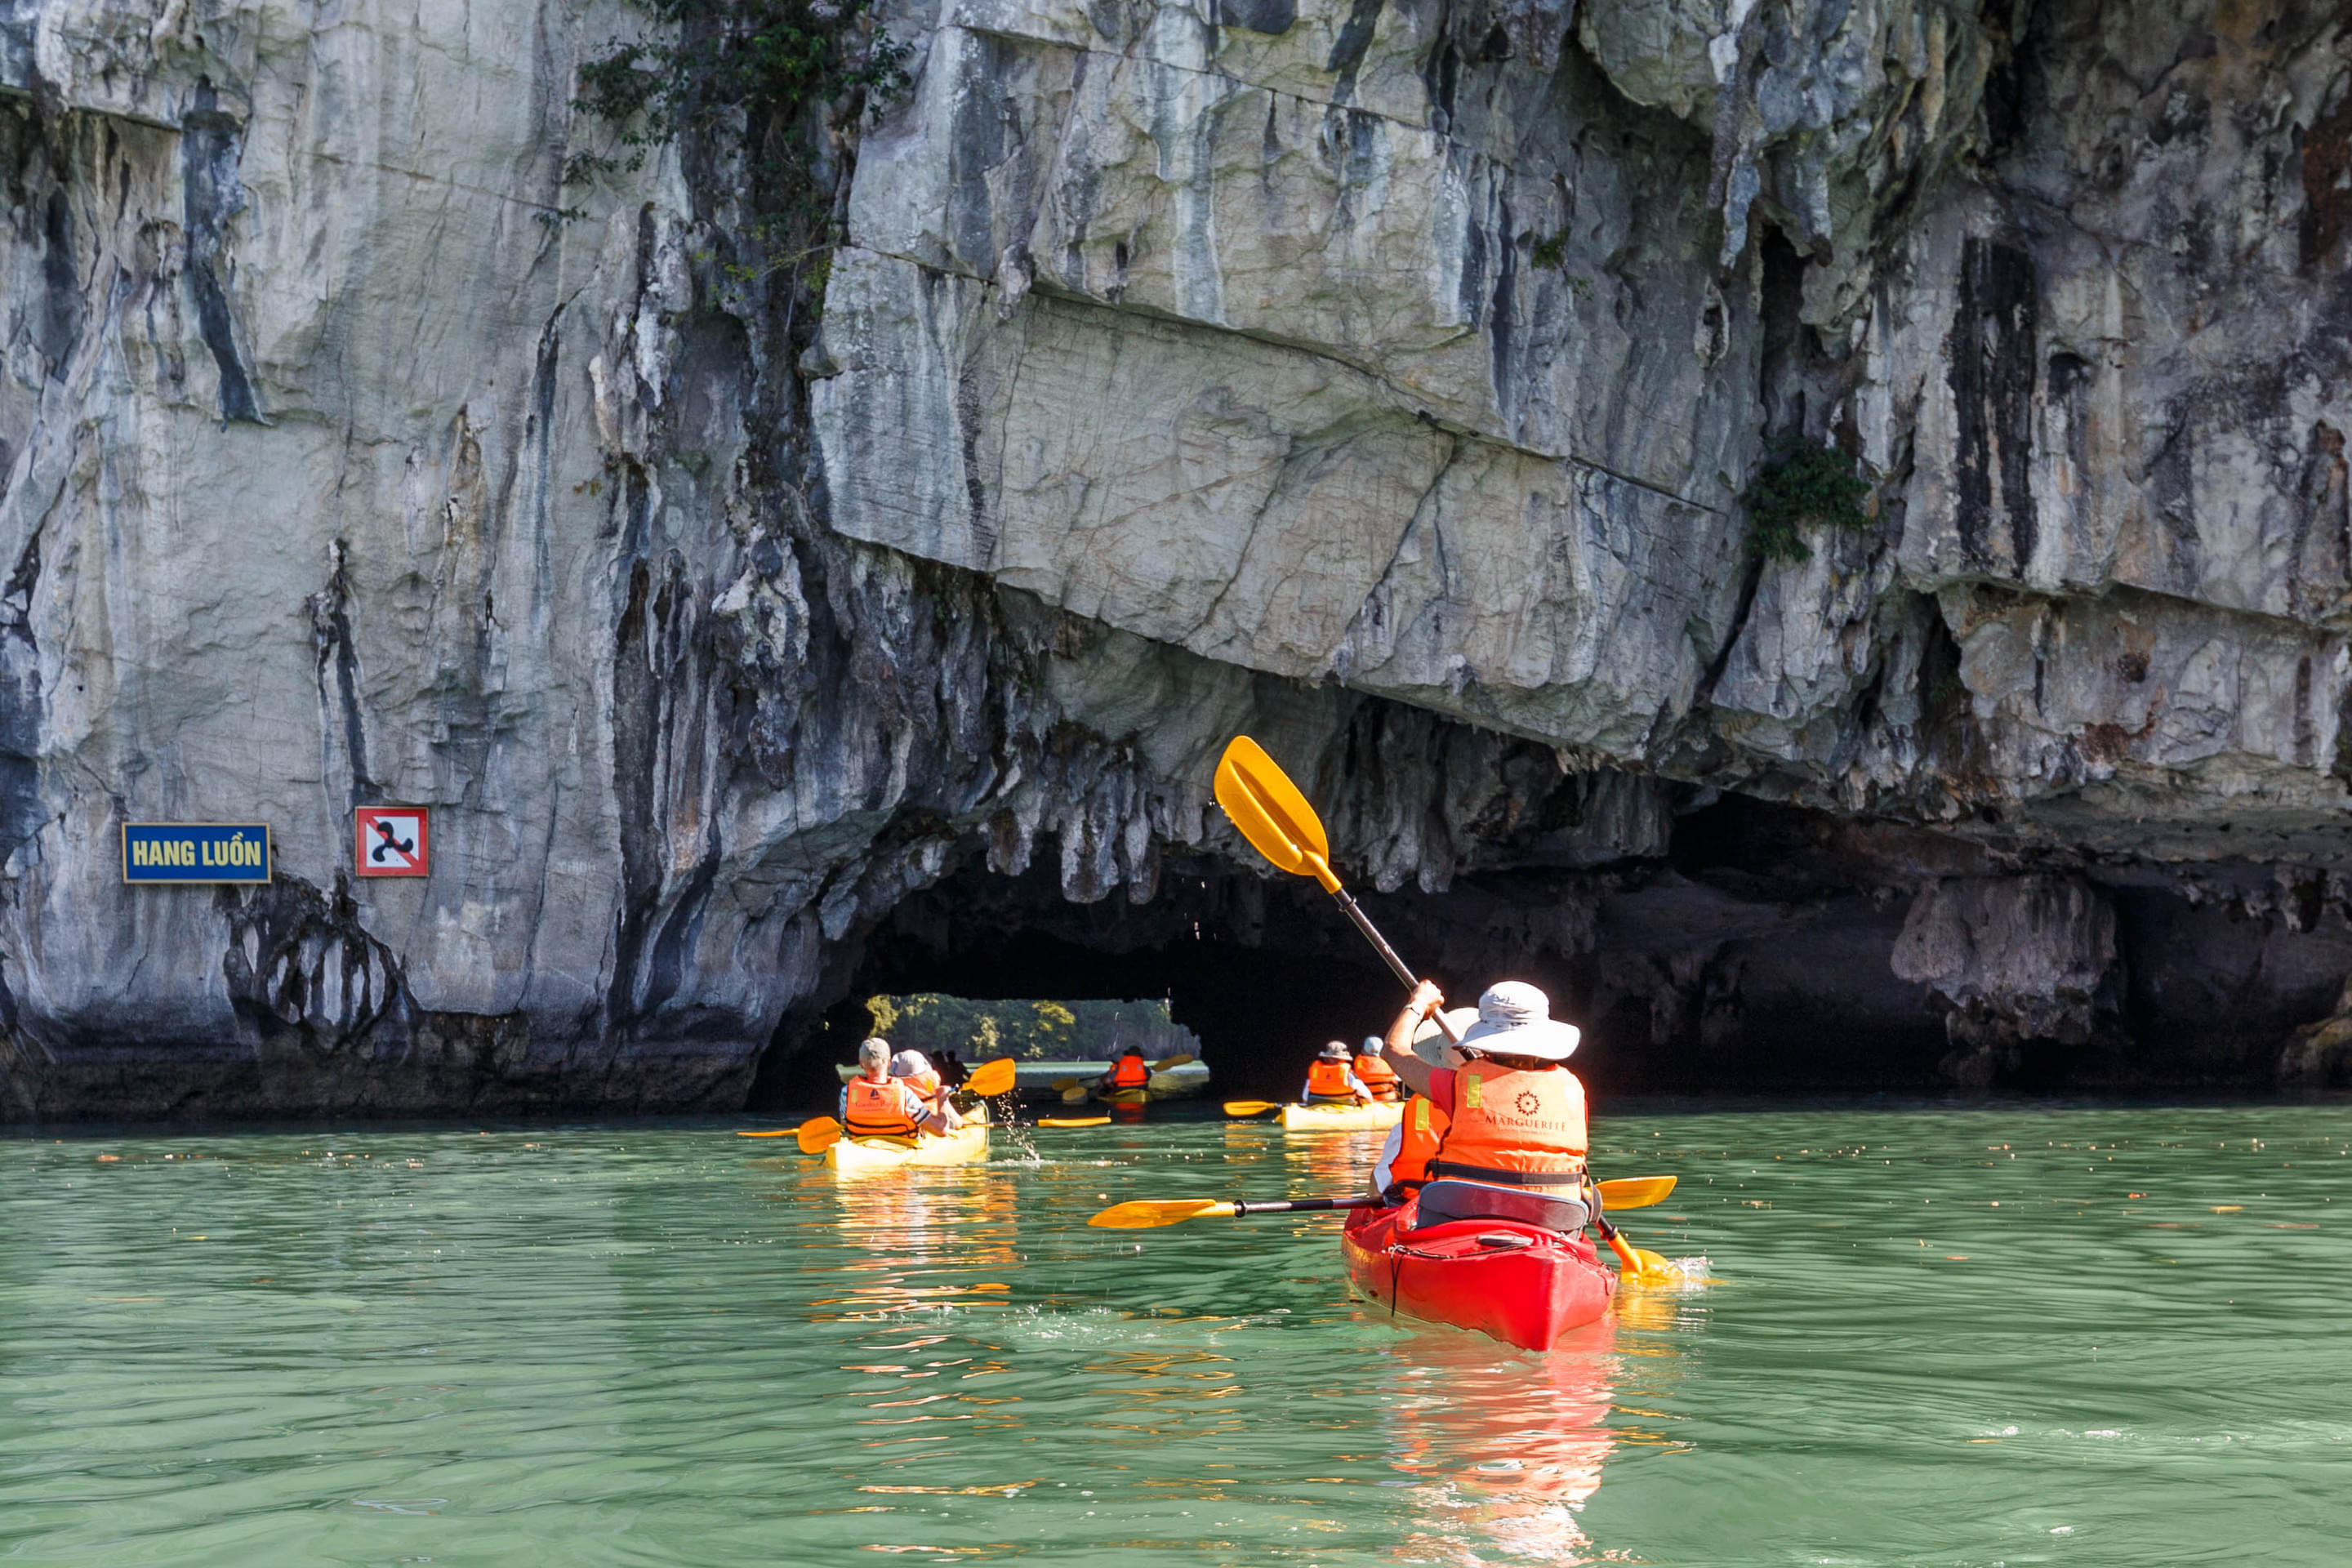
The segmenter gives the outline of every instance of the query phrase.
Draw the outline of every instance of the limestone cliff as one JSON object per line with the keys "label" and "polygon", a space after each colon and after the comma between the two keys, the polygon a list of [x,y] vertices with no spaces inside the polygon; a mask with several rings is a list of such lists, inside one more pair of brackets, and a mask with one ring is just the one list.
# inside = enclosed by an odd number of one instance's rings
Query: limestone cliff
{"label": "limestone cliff", "polygon": [[[0,22],[0,1116],[715,1107],[791,1093],[793,1053],[841,998],[879,983],[1174,990],[1238,1076],[1282,1006],[1376,1016],[1390,995],[1313,901],[1255,877],[1206,799],[1223,737],[1254,731],[1328,804],[1345,869],[1457,988],[1508,965],[1544,978],[1593,1029],[1592,1072],[1618,1082],[2243,1080],[2343,1072],[2326,1016],[2352,964],[2346,859],[2352,496],[2346,463],[2352,33],[2331,7],[2226,0],[2154,12],[2116,0],[939,0],[881,17],[909,51],[906,91],[774,122],[720,110],[632,161],[621,128],[575,108],[583,64],[664,24],[608,0],[329,9],[289,0],[27,0]],[[122,821],[268,820],[278,874],[266,890],[123,888]],[[1834,445],[1870,484],[1868,520],[1762,552],[1744,496],[1791,439]],[[772,254],[761,174],[780,136],[805,148],[839,229],[829,261]],[[422,882],[351,879],[350,810],[377,801],[435,808],[436,873]]]}

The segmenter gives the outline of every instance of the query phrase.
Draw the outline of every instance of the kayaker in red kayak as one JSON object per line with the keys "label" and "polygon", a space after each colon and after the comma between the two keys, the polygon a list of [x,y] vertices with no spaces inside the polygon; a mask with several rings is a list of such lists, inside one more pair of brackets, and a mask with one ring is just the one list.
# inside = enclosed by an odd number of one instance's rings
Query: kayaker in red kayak
{"label": "kayaker in red kayak", "polygon": [[1380,1102],[1394,1102],[1402,1099],[1404,1092],[1397,1074],[1382,1057],[1386,1043],[1380,1037],[1367,1037],[1355,1057],[1352,1065],[1357,1077],[1366,1087],[1370,1098]]}
{"label": "kayaker in red kayak", "polygon": [[1299,1101],[1302,1105],[1369,1103],[1373,1097],[1370,1089],[1352,1068],[1349,1048],[1340,1040],[1328,1041],[1310,1066]]}
{"label": "kayaker in red kayak", "polygon": [[846,1137],[909,1137],[923,1131],[943,1134],[954,1130],[961,1121],[946,1102],[943,1090],[936,1099],[925,1099],[905,1079],[891,1076],[892,1056],[887,1041],[870,1037],[858,1047],[859,1075],[843,1087],[838,1111]]}
{"label": "kayaker in red kayak", "polygon": [[1550,1019],[1546,994],[1529,984],[1506,981],[1484,993],[1457,1047],[1437,1040],[1425,1048],[1443,1049],[1442,1066],[1415,1053],[1413,1035],[1444,1005],[1442,992],[1423,981],[1391,1026],[1387,1039],[1397,1078],[1416,1095],[1375,1171],[1376,1186],[1395,1202],[1433,1179],[1444,1178],[1575,1195],[1584,1187],[1588,1131],[1583,1086],[1563,1064],[1580,1041],[1577,1027]]}
{"label": "kayaker in red kayak", "polygon": [[1579,1043],[1579,1030],[1549,1018],[1548,998],[1533,985],[1507,981],[1487,990],[1477,1007],[1447,1015],[1463,1037],[1459,1046],[1413,1046],[1413,1036],[1444,1000],[1435,987],[1423,983],[1389,1032],[1386,1050],[1401,1081],[1414,1091],[1378,1163],[1373,1180],[1386,1205],[1349,1215],[1341,1247],[1353,1289],[1397,1315],[1471,1329],[1528,1350],[1550,1350],[1567,1332],[1604,1317],[1617,1286],[1583,1232],[1597,1215],[1598,1193],[1586,1184],[1586,1112],[1581,1085],[1562,1064]]}

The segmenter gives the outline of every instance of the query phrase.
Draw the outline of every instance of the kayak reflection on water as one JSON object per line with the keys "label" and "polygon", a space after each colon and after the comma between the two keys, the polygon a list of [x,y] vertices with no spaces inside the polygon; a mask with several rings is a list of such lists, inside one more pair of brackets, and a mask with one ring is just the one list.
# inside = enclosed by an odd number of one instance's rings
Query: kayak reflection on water
{"label": "kayak reflection on water", "polygon": [[1413,1481],[1418,1509],[1434,1526],[1400,1540],[1393,1554],[1402,1561],[1474,1564],[1503,1557],[1562,1565],[1591,1560],[1592,1543],[1577,1514],[1599,1487],[1614,1442],[1607,1424],[1613,1392],[1615,1323],[1606,1319],[1579,1330],[1542,1356],[1510,1353],[1485,1340],[1438,1330],[1414,1332],[1396,1348],[1382,1383],[1392,1469]]}
{"label": "kayak reflection on water", "polygon": [[[984,1174],[981,1166],[950,1185],[888,1181],[825,1184],[824,1193],[839,1204],[834,1226],[848,1254],[827,1270],[849,1277],[837,1290],[814,1302],[814,1321],[835,1321],[940,1307],[980,1289],[965,1283],[976,1268],[1018,1269],[1014,1183],[1009,1178]],[[1008,1288],[993,1283],[994,1293]]]}
{"label": "kayak reflection on water", "polygon": [[1305,1138],[1282,1138],[1261,1124],[1238,1123],[1263,1147],[1272,1143],[1283,1159],[1289,1196],[1307,1196],[1365,1192],[1370,1169],[1385,1133],[1378,1131],[1351,1131]]}

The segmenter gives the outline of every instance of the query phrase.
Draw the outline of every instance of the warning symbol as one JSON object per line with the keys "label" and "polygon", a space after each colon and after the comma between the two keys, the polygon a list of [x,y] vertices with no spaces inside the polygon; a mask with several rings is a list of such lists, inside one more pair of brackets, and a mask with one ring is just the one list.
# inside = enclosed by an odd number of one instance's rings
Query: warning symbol
{"label": "warning symbol", "polygon": [[427,808],[402,806],[358,807],[355,814],[355,836],[358,876],[365,877],[422,877],[429,874],[428,813]]}

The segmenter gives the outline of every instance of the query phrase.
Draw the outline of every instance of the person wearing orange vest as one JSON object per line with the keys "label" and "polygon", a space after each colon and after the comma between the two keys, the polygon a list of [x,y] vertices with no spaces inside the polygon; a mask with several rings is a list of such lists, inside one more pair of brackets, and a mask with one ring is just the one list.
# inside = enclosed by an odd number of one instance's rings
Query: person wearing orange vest
{"label": "person wearing orange vest", "polygon": [[1395,1071],[1382,1057],[1385,1042],[1380,1037],[1367,1037],[1352,1063],[1356,1077],[1364,1084],[1370,1098],[1377,1101],[1391,1104],[1403,1097],[1402,1084]]}
{"label": "person wearing orange vest", "polygon": [[1328,1041],[1310,1066],[1299,1103],[1305,1104],[1365,1103],[1372,1098],[1370,1089],[1351,1068],[1349,1049],[1342,1041]]}
{"label": "person wearing orange vest", "polygon": [[1144,1089],[1148,1087],[1150,1076],[1150,1069],[1148,1062],[1139,1050],[1130,1047],[1119,1057],[1103,1080],[1106,1087],[1115,1089]]}
{"label": "person wearing orange vest", "polygon": [[946,1089],[943,1077],[921,1052],[910,1049],[898,1051],[890,1059],[890,1077],[903,1080],[928,1102],[936,1102]]}
{"label": "person wearing orange vest", "polygon": [[871,1037],[858,1047],[860,1074],[844,1086],[839,1103],[839,1117],[847,1137],[912,1137],[922,1132],[943,1134],[955,1129],[960,1120],[943,1101],[927,1100],[905,1079],[890,1076],[891,1054],[887,1042]]}
{"label": "person wearing orange vest", "polygon": [[[1520,982],[1501,982],[1483,994],[1477,1008],[1448,1015],[1463,1035],[1458,1047],[1437,1040],[1412,1047],[1414,1033],[1443,1004],[1442,994],[1424,981],[1391,1027],[1387,1041],[1398,1077],[1414,1095],[1374,1171],[1376,1188],[1395,1202],[1430,1180],[1445,1178],[1539,1190],[1579,1191],[1586,1185],[1587,1118],[1583,1086],[1563,1064],[1580,1042],[1580,1031],[1549,1017],[1548,997],[1538,987]],[[1442,1066],[1417,1053],[1442,1051]]]}

